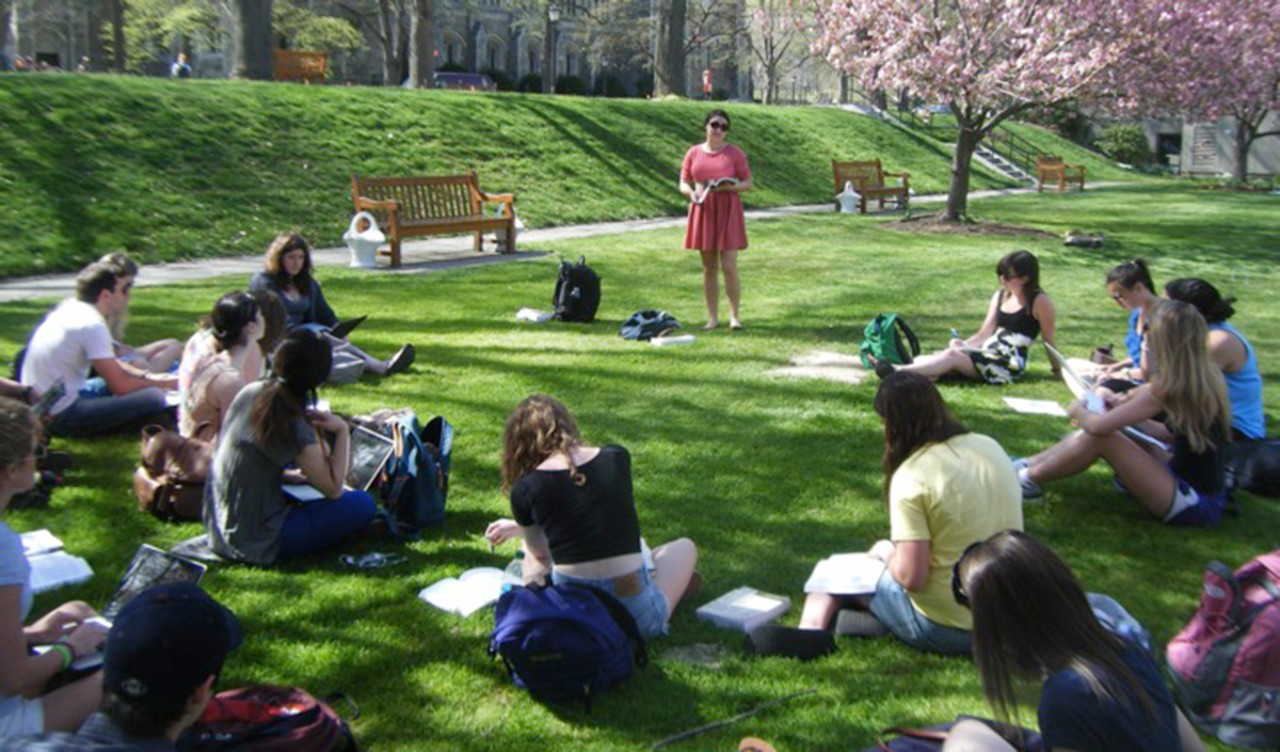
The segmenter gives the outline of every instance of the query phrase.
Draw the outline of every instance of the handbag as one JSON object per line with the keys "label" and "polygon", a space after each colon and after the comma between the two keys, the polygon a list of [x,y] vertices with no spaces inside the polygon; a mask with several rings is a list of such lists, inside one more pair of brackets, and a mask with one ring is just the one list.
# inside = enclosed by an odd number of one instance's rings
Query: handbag
{"label": "handbag", "polygon": [[141,465],[135,472],[133,480],[139,510],[148,512],[166,521],[201,519],[205,483],[213,458],[213,444],[199,439],[187,438],[157,425],[148,425],[142,429],[141,448]]}

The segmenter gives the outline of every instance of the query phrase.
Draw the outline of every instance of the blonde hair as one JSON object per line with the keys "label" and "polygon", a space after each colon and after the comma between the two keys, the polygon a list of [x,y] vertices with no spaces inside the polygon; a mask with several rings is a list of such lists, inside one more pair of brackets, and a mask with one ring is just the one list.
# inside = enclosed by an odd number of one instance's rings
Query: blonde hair
{"label": "blonde hair", "polygon": [[558,454],[564,457],[568,465],[569,476],[575,485],[582,486],[586,481],[585,475],[573,464],[572,449],[582,444],[582,439],[576,423],[565,406],[557,400],[547,395],[537,394],[528,397],[517,406],[507,420],[503,436],[502,479],[502,492],[509,495],[512,485],[550,457]]}
{"label": "blonde hair", "polygon": [[31,453],[35,423],[29,406],[23,402],[8,397],[0,397],[0,470],[4,470],[25,460]]}
{"label": "blonde hair", "polygon": [[1230,405],[1224,378],[1207,354],[1207,328],[1204,318],[1193,305],[1179,301],[1163,300],[1155,306],[1149,320],[1149,334],[1156,363],[1156,373],[1152,380],[1153,389],[1168,411],[1170,425],[1176,434],[1185,436],[1193,452],[1200,453],[1222,441],[1214,434],[1213,427],[1218,423],[1223,430],[1230,422]]}

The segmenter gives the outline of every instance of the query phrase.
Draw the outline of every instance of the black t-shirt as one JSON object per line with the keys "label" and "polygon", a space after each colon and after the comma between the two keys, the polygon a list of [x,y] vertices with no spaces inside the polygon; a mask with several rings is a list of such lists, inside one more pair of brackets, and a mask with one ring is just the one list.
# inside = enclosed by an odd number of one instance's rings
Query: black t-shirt
{"label": "black t-shirt", "polygon": [[1200,494],[1216,494],[1223,490],[1225,479],[1225,462],[1221,448],[1227,443],[1227,434],[1221,419],[1215,421],[1210,431],[1212,443],[1202,452],[1196,454],[1192,449],[1188,440],[1183,435],[1175,435],[1172,458],[1170,468],[1174,474],[1191,485]]}
{"label": "black t-shirt", "polygon": [[583,486],[574,485],[567,470],[534,470],[518,479],[511,489],[511,506],[514,519],[522,526],[540,526],[547,536],[553,561],[559,564],[575,564],[640,552],[640,532],[633,494],[629,453],[621,446],[605,445],[597,456],[579,468],[587,480]]}

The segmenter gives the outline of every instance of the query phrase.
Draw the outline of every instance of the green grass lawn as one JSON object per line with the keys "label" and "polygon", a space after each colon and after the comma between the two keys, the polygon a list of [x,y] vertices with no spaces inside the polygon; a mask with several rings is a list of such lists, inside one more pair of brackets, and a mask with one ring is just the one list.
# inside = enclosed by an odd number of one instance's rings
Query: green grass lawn
{"label": "green grass lawn", "polygon": [[[514,687],[485,652],[492,611],[464,620],[434,610],[414,598],[419,588],[473,566],[504,566],[514,547],[491,554],[480,533],[508,507],[499,490],[500,429],[511,407],[532,391],[552,393],[570,405],[590,442],[619,442],[631,449],[642,531],[652,545],[685,534],[698,541],[706,583],[699,604],[741,584],[791,596],[795,605],[782,623],[795,624],[804,581],[817,560],[833,552],[861,550],[887,532],[880,467],[882,428],[871,407],[875,386],[771,378],[765,372],[810,349],[854,351],[868,318],[888,309],[905,314],[929,348],[944,345],[950,327],[973,331],[996,284],[994,263],[1018,246],[1040,255],[1043,283],[1059,310],[1059,342],[1070,355],[1122,339],[1126,316],[1104,293],[1106,269],[1137,254],[1149,258],[1158,284],[1179,275],[1203,275],[1240,299],[1235,322],[1260,351],[1272,421],[1278,417],[1274,353],[1280,350],[1280,309],[1265,304],[1278,283],[1274,197],[1157,188],[982,199],[972,209],[982,219],[1058,231],[1073,226],[1107,233],[1106,251],[1069,249],[1052,239],[910,234],[887,229],[888,218],[810,215],[750,224],[751,248],[742,255],[745,333],[701,333],[693,347],[659,348],[619,340],[616,327],[636,308],[665,307],[694,331],[703,320],[697,255],[679,250],[683,231],[672,229],[553,244],[544,250],[587,258],[603,277],[604,297],[597,323],[532,325],[514,322],[516,308],[548,306],[555,275],[554,256],[408,277],[327,268],[319,271],[329,298],[343,315],[371,314],[354,339],[378,355],[405,341],[418,343],[418,361],[409,375],[326,391],[335,409],[352,413],[408,404],[424,417],[443,413],[458,427],[448,519],[413,545],[377,544],[374,550],[403,552],[407,564],[363,573],[341,567],[334,552],[276,570],[217,565],[206,588],[241,614],[248,637],[222,674],[223,688],[254,682],[300,683],[317,693],[345,689],[364,709],[354,729],[369,748],[379,750],[641,749],[667,736],[808,688],[818,692],[671,749],[727,750],[747,732],[769,738],[784,750],[862,749],[883,726],[940,722],[962,712],[988,714],[970,661],[919,654],[890,639],[842,642],[838,654],[810,664],[746,656],[738,634],[704,625],[682,608],[646,670],[596,703],[593,712],[540,706]],[[1049,485],[1046,505],[1027,508],[1026,528],[1058,549],[1091,589],[1122,601],[1163,644],[1181,627],[1197,603],[1202,568],[1213,558],[1235,565],[1280,544],[1280,504],[1243,496],[1243,514],[1211,530],[1165,528],[1112,489],[1108,469]],[[69,442],[78,464],[48,510],[10,512],[15,530],[49,527],[99,572],[91,583],[40,598],[38,610],[70,596],[101,603],[139,542],[167,545],[200,532],[198,524],[166,525],[136,511],[128,480],[138,457],[135,437]],[[1025,382],[1005,388],[951,383],[941,386],[948,403],[971,429],[997,437],[1012,455],[1036,452],[1068,431],[1066,420],[1015,414],[1000,401],[1004,395],[1067,400],[1037,347]],[[130,339],[184,335],[218,295],[245,280],[215,279],[177,287],[137,290]],[[47,301],[0,304],[0,358],[8,360],[47,307]],[[668,651],[708,644],[717,657],[710,666],[686,662]]]}
{"label": "green grass lawn", "polygon": [[[281,229],[298,229],[322,247],[338,245],[351,217],[350,173],[376,176],[444,174],[478,170],[483,190],[517,193],[519,214],[530,227],[682,214],[686,204],[675,188],[686,147],[702,139],[706,103],[404,90],[366,87],[313,87],[225,81],[174,81],[103,75],[51,76],[0,75],[0,277],[77,269],[106,252],[126,249],[144,262],[254,253]],[[730,137],[748,153],[758,189],[747,198],[752,208],[824,202],[832,198],[830,160],[882,158],[887,170],[909,172],[918,194],[946,190],[951,152],[945,143],[834,108],[725,105],[734,119]],[[1109,169],[1105,160],[1041,131],[1047,149],[1087,161],[1092,180]],[[1009,187],[1012,182],[975,165],[972,188]]]}

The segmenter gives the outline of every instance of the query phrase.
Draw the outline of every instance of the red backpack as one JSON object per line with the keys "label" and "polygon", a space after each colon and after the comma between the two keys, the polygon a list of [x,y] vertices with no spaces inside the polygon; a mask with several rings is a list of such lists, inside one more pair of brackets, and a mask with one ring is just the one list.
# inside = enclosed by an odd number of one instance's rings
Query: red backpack
{"label": "red backpack", "polygon": [[1205,573],[1201,604],[1187,626],[1168,644],[1166,653],[1174,684],[1191,719],[1227,744],[1258,749],[1280,750],[1280,549],[1258,557],[1234,572],[1219,562],[1211,563]]}
{"label": "red backpack", "polygon": [[[357,746],[347,725],[327,703],[319,700],[300,688],[255,685],[219,693],[212,699],[199,720],[183,732],[175,745],[182,752],[356,752]],[[339,693],[326,699],[346,698]],[[352,719],[359,716],[353,704]]]}

